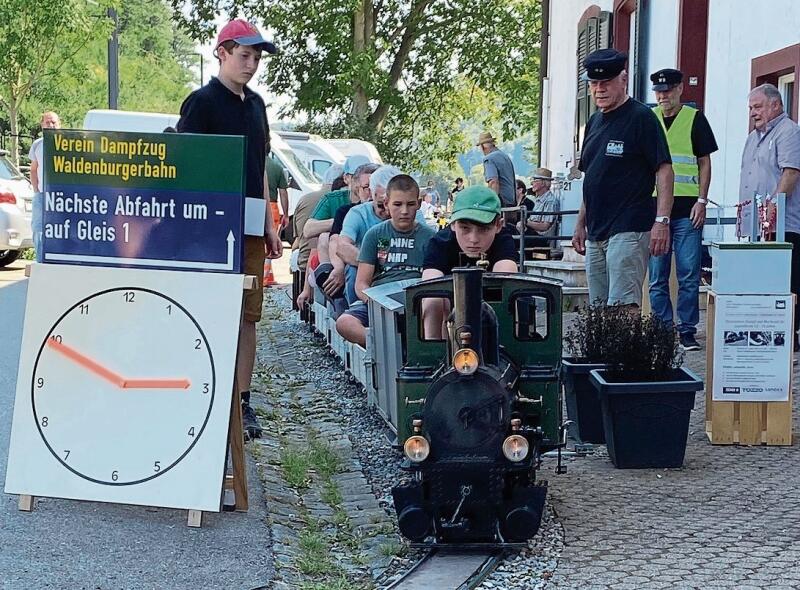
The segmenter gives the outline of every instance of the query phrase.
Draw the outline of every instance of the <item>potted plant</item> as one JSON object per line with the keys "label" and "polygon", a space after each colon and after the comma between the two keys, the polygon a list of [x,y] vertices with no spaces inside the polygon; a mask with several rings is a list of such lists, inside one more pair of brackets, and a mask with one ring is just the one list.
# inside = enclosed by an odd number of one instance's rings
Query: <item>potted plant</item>
{"label": "potted plant", "polygon": [[593,305],[580,308],[572,324],[565,334],[564,338],[568,355],[562,358],[561,371],[568,417],[573,423],[570,432],[576,440],[583,443],[604,444],[605,438],[600,400],[596,389],[590,381],[590,370],[608,367],[602,358],[602,346],[606,338],[606,325],[611,317],[620,311],[620,307],[608,307],[604,305]]}
{"label": "potted plant", "polygon": [[645,317],[622,306],[608,308],[603,341],[599,343],[598,356],[607,362],[607,368],[593,369],[590,373],[591,381],[598,391],[602,409],[604,431],[610,458],[617,468],[673,468],[682,466],[687,442],[690,413],[694,406],[696,392],[703,388],[703,382],[688,369],[681,367],[683,358],[674,328],[663,323],[658,317],[651,315]]}

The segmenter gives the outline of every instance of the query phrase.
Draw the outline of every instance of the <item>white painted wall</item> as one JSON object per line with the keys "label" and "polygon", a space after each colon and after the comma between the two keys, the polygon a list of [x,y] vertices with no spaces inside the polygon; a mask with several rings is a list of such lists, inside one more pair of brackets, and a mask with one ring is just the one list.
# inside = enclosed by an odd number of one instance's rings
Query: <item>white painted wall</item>
{"label": "white painted wall", "polygon": [[551,0],[550,25],[550,45],[548,77],[545,82],[545,88],[543,104],[542,165],[549,168],[555,173],[567,171],[572,164],[576,91],[576,74],[577,28],[580,17],[589,6],[597,4],[602,10],[611,11],[613,7],[613,0]]}
{"label": "white painted wall", "polygon": [[750,87],[751,63],[752,59],[800,42],[800,3],[796,0],[769,0],[768,9],[755,9],[751,0],[711,0],[709,8],[708,58],[706,85],[705,112],[721,150],[712,157],[712,182],[710,190],[710,198],[729,206],[738,202],[739,176],[742,149],[748,133],[748,120],[747,97]]}
{"label": "white painted wall", "polygon": [[659,0],[650,3],[650,14],[647,34],[648,38],[648,54],[640,57],[641,64],[647,80],[647,92],[642,102],[655,103],[655,97],[649,82],[649,76],[654,72],[664,68],[677,68],[677,54],[679,11],[679,0]]}

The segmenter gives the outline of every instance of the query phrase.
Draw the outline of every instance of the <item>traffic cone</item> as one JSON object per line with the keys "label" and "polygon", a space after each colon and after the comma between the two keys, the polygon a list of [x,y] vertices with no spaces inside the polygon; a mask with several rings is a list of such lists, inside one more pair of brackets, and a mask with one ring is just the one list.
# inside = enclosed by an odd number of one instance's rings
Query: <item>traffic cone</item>
{"label": "traffic cone", "polygon": [[272,269],[271,260],[266,260],[264,266],[264,271],[263,286],[266,287],[274,285],[276,283]]}

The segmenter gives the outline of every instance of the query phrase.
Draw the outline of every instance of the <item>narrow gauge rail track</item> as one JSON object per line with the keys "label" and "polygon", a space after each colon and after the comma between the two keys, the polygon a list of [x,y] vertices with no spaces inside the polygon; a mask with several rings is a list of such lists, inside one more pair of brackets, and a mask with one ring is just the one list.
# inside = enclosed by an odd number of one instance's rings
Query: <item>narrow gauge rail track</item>
{"label": "narrow gauge rail track", "polygon": [[506,553],[502,550],[492,551],[454,552],[438,549],[431,549],[424,554],[404,575],[385,588],[385,590],[473,590],[488,576],[492,573],[502,560]]}

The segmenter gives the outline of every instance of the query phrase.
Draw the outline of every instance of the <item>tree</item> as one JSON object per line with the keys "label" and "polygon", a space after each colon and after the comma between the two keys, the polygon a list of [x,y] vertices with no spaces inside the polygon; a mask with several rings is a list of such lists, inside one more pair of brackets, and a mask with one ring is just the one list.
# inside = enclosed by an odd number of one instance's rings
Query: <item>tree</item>
{"label": "tree", "polygon": [[[192,65],[196,63],[194,44],[185,32],[175,27],[171,20],[171,11],[163,0],[122,0],[117,9],[118,13],[120,53],[119,65],[120,77],[119,108],[127,110],[177,113],[181,103],[188,93],[193,76]],[[104,108],[107,104],[107,35],[93,38],[53,75],[42,79],[34,86],[28,99],[21,105],[19,130],[32,136],[38,133],[40,113],[45,110],[54,110],[59,113],[65,126],[80,127],[87,110],[95,108]],[[55,60],[62,59],[61,52],[57,51]]]}
{"label": "tree", "polygon": [[462,82],[496,97],[505,135],[535,129],[537,112],[538,66],[540,8],[538,0],[316,0],[226,0],[223,7],[221,0],[171,0],[177,17],[198,37],[210,34],[209,17],[224,7],[231,15],[240,14],[262,21],[275,35],[282,53],[271,62],[265,78],[273,90],[293,98],[285,114],[307,118],[312,125],[321,123],[386,146],[397,145],[396,138],[405,134],[409,125],[434,118],[438,106],[450,101]]}
{"label": "tree", "polygon": [[11,136],[11,151],[13,160],[18,163],[19,114],[21,105],[29,97],[35,86],[52,77],[69,64],[73,63],[75,56],[92,38],[106,36],[109,24],[106,19],[92,17],[87,10],[85,1],[81,0],[0,0],[0,104],[8,113]]}

